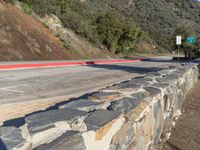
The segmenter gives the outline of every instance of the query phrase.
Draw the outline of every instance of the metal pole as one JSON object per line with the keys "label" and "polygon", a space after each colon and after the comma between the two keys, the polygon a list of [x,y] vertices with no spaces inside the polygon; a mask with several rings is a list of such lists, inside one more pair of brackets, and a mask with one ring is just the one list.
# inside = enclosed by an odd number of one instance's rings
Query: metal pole
{"label": "metal pole", "polygon": [[179,62],[179,57],[180,45],[178,45],[178,60]]}

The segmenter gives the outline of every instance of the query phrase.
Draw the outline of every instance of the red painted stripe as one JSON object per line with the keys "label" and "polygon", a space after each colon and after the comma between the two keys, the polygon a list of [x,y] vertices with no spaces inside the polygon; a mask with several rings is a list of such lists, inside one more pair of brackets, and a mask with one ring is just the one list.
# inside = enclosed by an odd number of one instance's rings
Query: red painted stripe
{"label": "red painted stripe", "polygon": [[138,62],[141,60],[139,59],[135,60],[104,60],[88,61],[72,62],[58,62],[42,63],[36,63],[20,64],[16,64],[4,65],[0,65],[0,70],[19,69],[23,69],[34,68],[51,67],[55,67],[70,66],[89,65],[100,64],[104,64],[121,63],[129,63]]}
{"label": "red painted stripe", "polygon": [[141,60],[139,59],[135,60],[108,60],[110,61],[104,60],[106,61],[102,60],[99,60],[95,61],[95,64],[105,64],[118,63],[127,63],[138,62]]}

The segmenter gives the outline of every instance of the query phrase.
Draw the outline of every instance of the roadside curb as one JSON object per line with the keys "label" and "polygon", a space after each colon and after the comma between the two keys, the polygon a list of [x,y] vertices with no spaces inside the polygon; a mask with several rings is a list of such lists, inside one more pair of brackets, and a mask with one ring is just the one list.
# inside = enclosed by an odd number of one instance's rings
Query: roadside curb
{"label": "roadside curb", "polygon": [[140,62],[141,60],[142,59],[127,60],[119,59],[117,60],[103,60],[87,61],[82,61],[66,62],[58,62],[36,63],[32,63],[16,64],[12,64],[0,65],[0,71],[3,70],[8,70],[25,69],[39,68],[54,67],[62,67],[73,66],[90,65],[106,64],[123,63],[129,63]]}

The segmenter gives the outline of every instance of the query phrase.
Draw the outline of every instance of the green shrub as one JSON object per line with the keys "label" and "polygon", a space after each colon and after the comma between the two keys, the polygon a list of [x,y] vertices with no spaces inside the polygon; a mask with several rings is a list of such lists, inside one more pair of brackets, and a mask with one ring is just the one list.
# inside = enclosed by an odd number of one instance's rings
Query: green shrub
{"label": "green shrub", "polygon": [[33,10],[31,7],[32,6],[27,5],[29,4],[23,3],[21,6],[24,11],[25,12],[29,14],[32,14]]}
{"label": "green shrub", "polygon": [[115,13],[107,13],[106,15],[102,16],[100,16],[97,20],[97,31],[99,35],[100,39],[104,45],[105,45],[109,48],[108,49],[115,53],[116,49],[117,49],[118,43],[120,37],[123,33],[123,24],[121,18]]}

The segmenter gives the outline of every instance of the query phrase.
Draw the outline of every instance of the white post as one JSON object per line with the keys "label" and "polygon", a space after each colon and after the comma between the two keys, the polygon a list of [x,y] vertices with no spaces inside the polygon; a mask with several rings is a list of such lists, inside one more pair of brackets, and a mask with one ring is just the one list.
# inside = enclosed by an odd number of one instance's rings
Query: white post
{"label": "white post", "polygon": [[180,46],[182,43],[182,37],[180,36],[176,36],[176,45],[178,45],[178,61],[179,61],[180,47]]}

